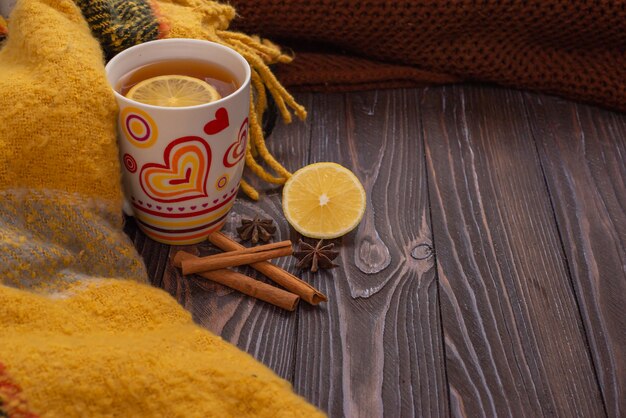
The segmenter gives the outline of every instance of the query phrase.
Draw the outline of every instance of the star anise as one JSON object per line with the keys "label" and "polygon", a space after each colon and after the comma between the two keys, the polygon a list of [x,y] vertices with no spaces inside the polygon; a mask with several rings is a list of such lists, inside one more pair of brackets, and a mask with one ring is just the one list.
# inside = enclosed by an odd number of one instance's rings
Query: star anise
{"label": "star anise", "polygon": [[310,268],[311,272],[317,272],[319,268],[327,269],[339,266],[332,262],[338,255],[339,251],[333,251],[334,243],[324,245],[323,240],[319,240],[314,246],[301,240],[299,242],[299,250],[294,252],[293,255],[300,260],[299,261],[296,266],[299,268]]}
{"label": "star anise", "polygon": [[241,240],[246,241],[251,241],[252,244],[256,244],[260,241],[267,242],[272,238],[276,230],[272,219],[263,219],[256,215],[253,220],[247,219],[241,219],[241,226],[237,228],[237,232]]}

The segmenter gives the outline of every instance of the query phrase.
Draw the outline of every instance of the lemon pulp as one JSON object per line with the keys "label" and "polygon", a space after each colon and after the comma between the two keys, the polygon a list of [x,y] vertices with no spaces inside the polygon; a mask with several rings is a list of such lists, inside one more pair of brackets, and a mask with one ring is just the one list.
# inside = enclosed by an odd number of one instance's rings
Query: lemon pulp
{"label": "lemon pulp", "polygon": [[354,229],[362,219],[366,204],[366,196],[364,188],[358,179],[350,170],[336,163],[325,162],[308,165],[295,172],[285,184],[283,191],[283,211],[288,222],[302,235],[313,238],[330,239],[344,235]]}
{"label": "lemon pulp", "polygon": [[166,75],[149,78],[138,83],[130,89],[126,95],[129,99],[146,104],[167,107],[182,107],[193,106],[212,102],[222,98],[215,88],[208,83],[200,79],[194,77],[179,75]]}

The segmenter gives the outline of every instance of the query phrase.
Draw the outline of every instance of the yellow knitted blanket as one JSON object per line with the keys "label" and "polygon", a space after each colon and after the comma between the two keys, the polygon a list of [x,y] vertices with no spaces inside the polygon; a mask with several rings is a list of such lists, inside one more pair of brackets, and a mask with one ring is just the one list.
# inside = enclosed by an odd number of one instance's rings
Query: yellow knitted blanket
{"label": "yellow knitted blanket", "polygon": [[[292,392],[289,384],[246,354],[194,324],[189,314],[164,292],[147,285],[145,268],[130,242],[122,232],[121,197],[115,126],[116,105],[105,78],[102,52],[77,6],[70,0],[20,0],[9,20],[9,34],[0,53],[0,416],[27,417],[89,417],[112,416],[137,417],[312,417],[324,415]],[[165,13],[173,15],[172,26],[182,34],[200,30],[206,23],[206,15],[197,14],[192,1],[176,0],[161,2]]]}

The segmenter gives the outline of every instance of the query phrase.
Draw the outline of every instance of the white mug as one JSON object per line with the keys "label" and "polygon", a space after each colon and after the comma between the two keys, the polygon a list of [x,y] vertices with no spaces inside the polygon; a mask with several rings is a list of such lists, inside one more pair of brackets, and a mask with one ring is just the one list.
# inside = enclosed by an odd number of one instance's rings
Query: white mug
{"label": "white mug", "polygon": [[[248,138],[248,121],[250,101],[250,67],[243,57],[230,48],[208,41],[189,39],[168,39],[148,42],[134,46],[116,55],[106,66],[106,72],[119,106],[119,146],[122,165],[125,196],[140,227],[146,235],[159,242],[177,245],[193,244],[204,240],[208,234],[222,227],[235,200],[244,166],[244,159]],[[125,75],[139,67],[159,61],[188,59],[201,60],[218,65],[232,74],[238,87],[234,93],[210,103],[186,107],[163,107],[144,104],[129,99],[118,92],[120,81]]]}

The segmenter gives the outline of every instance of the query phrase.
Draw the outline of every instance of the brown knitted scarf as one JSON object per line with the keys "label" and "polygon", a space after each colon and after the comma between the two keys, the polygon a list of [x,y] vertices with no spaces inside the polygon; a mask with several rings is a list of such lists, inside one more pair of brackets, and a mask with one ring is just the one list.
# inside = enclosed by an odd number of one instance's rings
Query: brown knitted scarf
{"label": "brown knitted scarf", "polygon": [[492,82],[503,85],[547,92],[599,104],[626,111],[626,1],[507,0],[372,0],[368,1],[352,0],[322,1],[296,0],[231,0],[240,17],[236,21],[238,29],[272,38],[292,47],[297,55],[292,65],[279,67],[279,76],[284,84],[293,88],[321,91],[335,91],[405,86],[473,80]]}

